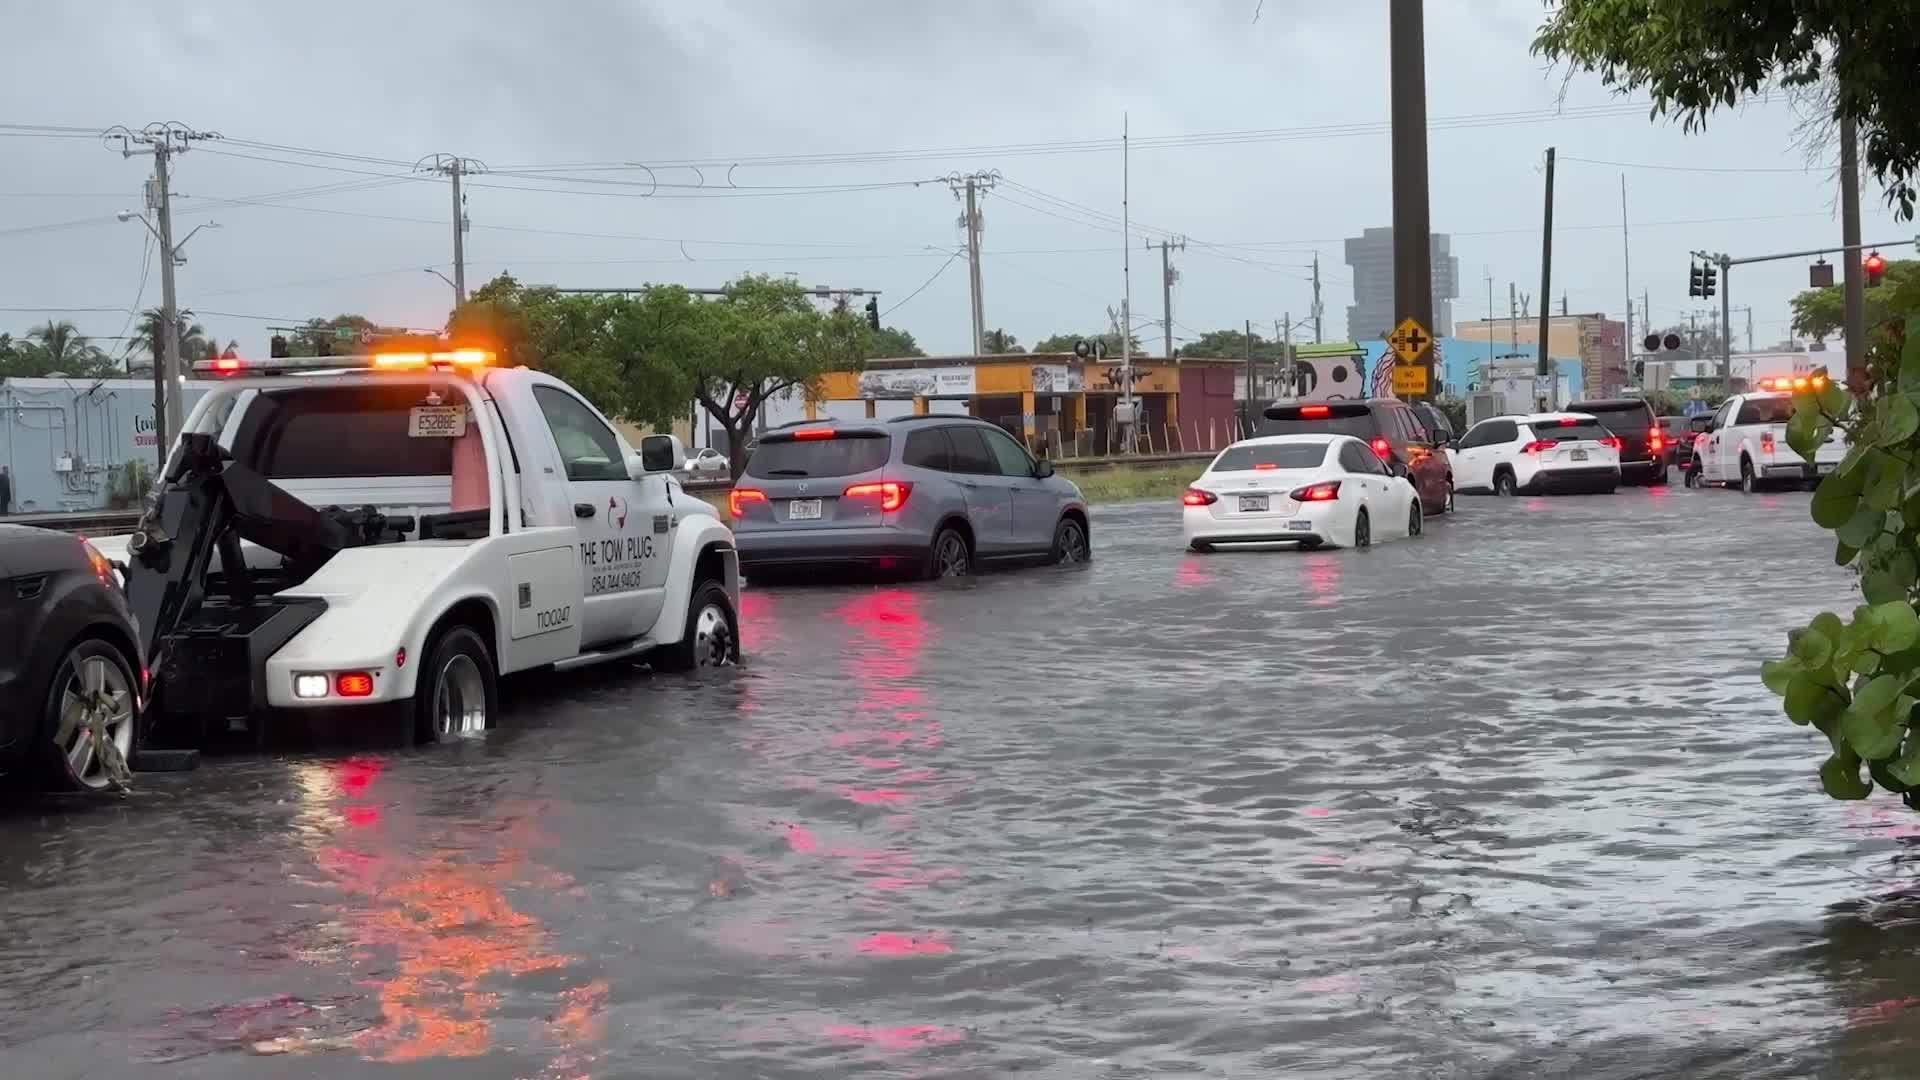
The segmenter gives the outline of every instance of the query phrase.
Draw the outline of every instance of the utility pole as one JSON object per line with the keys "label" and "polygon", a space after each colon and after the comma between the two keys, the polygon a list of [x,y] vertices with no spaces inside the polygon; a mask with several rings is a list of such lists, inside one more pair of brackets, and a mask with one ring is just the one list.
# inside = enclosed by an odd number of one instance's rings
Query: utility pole
{"label": "utility pole", "polygon": [[[1171,311],[1173,285],[1177,277],[1177,272],[1170,263],[1170,247],[1184,251],[1186,244],[1185,239],[1175,241],[1162,240],[1158,245],[1162,254],[1163,270],[1163,329],[1165,356],[1170,363],[1174,360],[1174,353]],[[1145,244],[1149,250],[1155,246],[1150,240]]]}
{"label": "utility pole", "polygon": [[1315,250],[1312,269],[1313,302],[1311,313],[1313,323],[1315,344],[1323,343],[1323,316],[1324,308],[1322,303],[1319,252]]}
{"label": "utility pole", "polygon": [[183,427],[182,364],[175,268],[182,259],[179,246],[172,240],[170,157],[188,151],[192,142],[221,138],[218,133],[196,131],[180,124],[151,124],[137,132],[118,126],[102,136],[109,149],[117,147],[123,158],[150,154],[155,161],[145,205],[157,218],[157,226],[150,226],[159,241],[163,298],[161,338],[162,354],[154,366],[154,420],[160,467],[164,471],[172,441]]}
{"label": "utility pole", "polygon": [[464,254],[464,234],[471,226],[465,211],[465,199],[462,189],[462,176],[486,171],[485,164],[475,159],[454,155],[436,154],[415,163],[415,171],[429,172],[447,176],[451,179],[454,286],[457,304],[465,304],[467,297]]}
{"label": "utility pole", "polygon": [[1623,261],[1623,294],[1626,300],[1626,313],[1623,344],[1628,376],[1632,378],[1632,362],[1636,349],[1634,331],[1634,313],[1631,295],[1630,246],[1628,232],[1627,189],[1624,171],[1621,175],[1621,189]]}
{"label": "utility pole", "polygon": [[1123,253],[1123,297],[1121,325],[1123,398],[1124,418],[1121,425],[1127,437],[1126,451],[1129,455],[1137,452],[1137,408],[1133,391],[1133,368],[1131,342],[1132,338],[1130,268],[1131,239],[1130,224],[1130,117],[1123,111],[1122,163],[1123,167],[1122,239]]}
{"label": "utility pole", "polygon": [[1539,320],[1536,374],[1549,378],[1549,408],[1557,408],[1559,380],[1550,356],[1549,345],[1551,317],[1550,312],[1554,196],[1555,148],[1549,147],[1546,153],[1546,161],[1541,270],[1541,310]]}
{"label": "utility pole", "polygon": [[985,327],[981,261],[983,223],[978,201],[1001,177],[997,170],[963,175],[952,174],[945,178],[955,196],[964,203],[964,213],[959,223],[964,228],[969,262],[970,309],[974,356],[985,353]]}
{"label": "utility pole", "polygon": [[1251,323],[1249,319],[1244,321],[1243,334],[1243,363],[1245,375],[1248,382],[1248,396],[1250,407],[1259,401],[1258,384],[1254,364],[1251,340]]}
{"label": "utility pole", "polygon": [[1411,319],[1428,338],[1414,361],[1427,367],[1426,393],[1419,397],[1431,400],[1437,384],[1431,338],[1433,331],[1433,283],[1431,269],[1431,231],[1429,202],[1423,0],[1389,0],[1390,40],[1391,156],[1393,176],[1394,284],[1397,321]]}
{"label": "utility pole", "polygon": [[1861,234],[1857,132],[1856,123],[1851,114],[1843,111],[1839,119],[1841,205],[1842,214],[1843,244],[1850,251],[1844,266],[1844,308],[1843,331],[1845,346],[1846,381],[1851,392],[1864,402],[1870,389],[1866,363],[1866,339],[1864,297],[1864,273],[1857,250]]}
{"label": "utility pole", "polygon": [[1291,338],[1293,327],[1290,312],[1285,312],[1282,318],[1282,362],[1287,384],[1286,393],[1290,398],[1294,393],[1294,365]]}
{"label": "utility pole", "polygon": [[1518,356],[1517,322],[1519,315],[1519,308],[1516,283],[1510,281],[1509,293],[1510,297],[1510,356]]}
{"label": "utility pole", "polygon": [[1754,329],[1753,310],[1750,305],[1745,308],[1747,349],[1749,353],[1755,351],[1754,340]]}

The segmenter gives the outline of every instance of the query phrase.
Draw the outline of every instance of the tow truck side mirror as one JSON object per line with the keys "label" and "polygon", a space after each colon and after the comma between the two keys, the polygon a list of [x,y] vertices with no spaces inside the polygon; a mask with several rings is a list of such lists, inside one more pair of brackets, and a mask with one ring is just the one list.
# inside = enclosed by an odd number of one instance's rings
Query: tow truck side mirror
{"label": "tow truck side mirror", "polygon": [[629,474],[632,479],[638,480],[650,475],[675,471],[684,467],[686,463],[685,449],[677,438],[671,435],[650,435],[643,438],[636,461],[629,461]]}

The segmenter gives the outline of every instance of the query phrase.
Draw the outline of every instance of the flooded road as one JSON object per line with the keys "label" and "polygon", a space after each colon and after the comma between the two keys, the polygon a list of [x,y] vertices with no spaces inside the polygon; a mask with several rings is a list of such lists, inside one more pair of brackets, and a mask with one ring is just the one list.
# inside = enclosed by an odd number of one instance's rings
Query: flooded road
{"label": "flooded road", "polygon": [[1856,603],[1800,493],[1752,497],[1675,488],[1590,498],[1470,500],[1421,540],[1359,552],[1186,554],[1177,547],[1177,506],[1099,508],[1092,567],[989,576],[963,585],[749,590],[744,615],[751,666],[708,683],[611,671],[514,686],[505,726],[479,741],[416,752],[216,761],[188,776],[150,776],[127,803],[85,809],[47,803],[0,817],[0,1077],[292,1077],[358,1075],[481,1077],[1893,1077],[1920,1071],[1920,893],[1909,884],[1920,819],[1889,799],[1839,805],[1817,791],[1818,736],[1790,726],[1757,679],[1758,661],[1814,610]]}

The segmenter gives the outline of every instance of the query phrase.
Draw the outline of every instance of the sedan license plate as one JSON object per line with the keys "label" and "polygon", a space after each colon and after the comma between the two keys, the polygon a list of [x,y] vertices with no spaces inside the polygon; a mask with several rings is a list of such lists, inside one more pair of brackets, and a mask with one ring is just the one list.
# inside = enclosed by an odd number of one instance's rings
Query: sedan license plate
{"label": "sedan license plate", "polygon": [[1240,512],[1264,512],[1268,510],[1269,504],[1269,497],[1264,494],[1258,495],[1240,495],[1238,504]]}
{"label": "sedan license plate", "polygon": [[821,518],[822,510],[821,499],[798,499],[789,501],[789,520],[816,520]]}
{"label": "sedan license plate", "polygon": [[1573,449],[1570,454],[1571,460],[1578,461],[1584,461],[1588,459],[1588,452],[1583,449]]}
{"label": "sedan license plate", "polygon": [[1296,520],[1287,522],[1287,528],[1291,531],[1310,531],[1312,528],[1312,523],[1307,521],[1300,521]]}

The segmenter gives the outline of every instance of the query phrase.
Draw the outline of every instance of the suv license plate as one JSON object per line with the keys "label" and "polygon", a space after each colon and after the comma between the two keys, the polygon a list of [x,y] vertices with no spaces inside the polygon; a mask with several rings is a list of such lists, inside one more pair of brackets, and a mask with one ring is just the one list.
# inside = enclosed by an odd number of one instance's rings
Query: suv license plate
{"label": "suv license plate", "polygon": [[1259,495],[1240,495],[1238,504],[1240,512],[1264,512],[1268,510],[1270,500],[1266,494]]}
{"label": "suv license plate", "polygon": [[815,520],[820,519],[822,511],[822,504],[820,499],[798,499],[789,501],[789,520]]}
{"label": "suv license plate", "polygon": [[1588,452],[1583,449],[1574,449],[1570,453],[1571,460],[1578,461],[1584,461],[1588,459]]}

